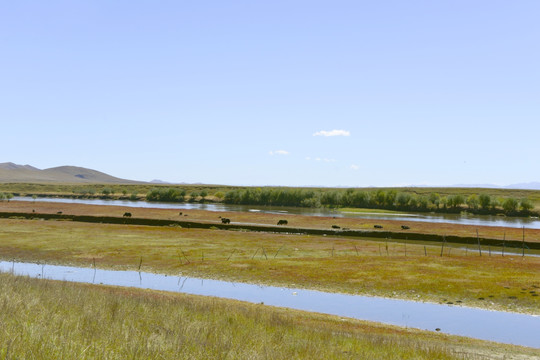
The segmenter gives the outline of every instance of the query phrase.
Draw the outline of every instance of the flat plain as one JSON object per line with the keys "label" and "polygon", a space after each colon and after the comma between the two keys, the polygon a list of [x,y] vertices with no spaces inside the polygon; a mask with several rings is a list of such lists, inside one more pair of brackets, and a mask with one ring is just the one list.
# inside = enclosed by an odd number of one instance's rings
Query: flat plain
{"label": "flat plain", "polygon": [[[151,272],[263,284],[298,287],[328,291],[407,299],[537,314],[540,308],[540,258],[530,251],[523,257],[520,249],[507,249],[504,257],[496,247],[483,247],[481,257],[477,247],[425,241],[395,241],[385,239],[339,236],[338,232],[330,232],[325,236],[252,231],[237,229],[225,230],[210,226],[206,230],[176,226],[150,226],[123,224],[105,224],[45,219],[40,214],[111,216],[121,218],[124,212],[132,212],[132,218],[179,219],[210,224],[221,224],[219,216],[228,217],[236,224],[276,224],[282,215],[234,212],[222,213],[198,210],[182,211],[182,217],[177,210],[128,208],[121,207],[10,201],[0,203],[0,212],[33,213],[33,219],[9,218],[0,219],[0,255],[1,259],[84,266],[89,267],[95,263],[99,268],[141,270]],[[423,346],[418,343],[419,335],[399,331],[395,336],[395,327],[380,326],[382,338],[367,341],[387,343],[390,335],[410,345],[398,345],[401,352],[393,353],[389,349],[379,348],[380,354],[371,353],[370,358],[475,358],[481,358],[488,347],[487,342],[471,340],[476,350],[460,352],[451,342],[460,338],[437,334],[428,334]],[[354,228],[372,228],[372,222],[361,219],[336,219],[294,215],[287,217],[290,226],[310,227],[330,230],[333,223]],[[435,233],[476,234],[476,227],[424,224],[414,223],[415,230]],[[488,356],[507,355],[533,356],[534,350],[499,345],[505,349]],[[503,228],[496,232],[506,231],[506,237],[522,238],[522,229]],[[297,312],[290,312],[290,324],[306,322],[301,316],[316,316]],[[353,343],[364,351],[366,346],[359,343],[359,334],[333,330],[352,338]],[[329,358],[354,358],[355,350],[349,353],[327,353]],[[384,221],[384,227],[400,231],[402,222]],[[358,321],[343,320],[347,328],[366,329]],[[297,351],[303,335],[295,334],[289,345]],[[159,295],[159,299],[173,297],[180,303],[189,298],[178,295]],[[252,348],[255,358],[262,358],[263,348]],[[215,358],[238,358],[221,352],[211,355]],[[330,324],[337,321],[330,317],[322,317],[317,321]],[[528,241],[536,241],[537,231],[527,232]],[[296,357],[311,357],[313,348]],[[141,292],[143,298],[155,296],[149,292]],[[441,340],[438,336],[455,339],[447,343]],[[131,290],[114,290],[121,294],[135,292]],[[438,352],[426,355],[421,352],[427,349]],[[234,351],[246,350],[238,343]],[[42,286],[28,282],[23,287]],[[482,233],[490,231],[482,227],[478,229]],[[290,356],[290,352],[284,352],[282,358]],[[128,301],[119,295],[119,302]],[[332,351],[333,346],[329,345],[325,351]],[[105,303],[95,307],[109,307]],[[270,313],[275,311],[261,307]],[[121,335],[114,329],[115,336]]]}

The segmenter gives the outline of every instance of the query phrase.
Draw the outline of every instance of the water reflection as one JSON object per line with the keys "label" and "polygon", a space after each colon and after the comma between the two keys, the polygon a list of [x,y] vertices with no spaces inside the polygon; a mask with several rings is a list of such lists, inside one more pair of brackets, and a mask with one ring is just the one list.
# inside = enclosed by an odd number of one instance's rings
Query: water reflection
{"label": "water reflection", "polygon": [[445,333],[525,346],[540,348],[540,316],[492,311],[456,306],[332,293],[290,288],[264,286],[178,276],[179,277],[132,271],[114,271],[97,269],[10,262],[0,262],[0,271],[10,271],[15,274],[59,280],[133,287],[219,297],[322,313],[435,331],[438,328]]}

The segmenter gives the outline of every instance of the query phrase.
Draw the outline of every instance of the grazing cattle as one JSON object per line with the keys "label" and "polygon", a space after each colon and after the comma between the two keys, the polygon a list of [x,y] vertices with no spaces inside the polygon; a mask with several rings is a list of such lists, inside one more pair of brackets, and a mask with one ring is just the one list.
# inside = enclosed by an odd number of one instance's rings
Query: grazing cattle
{"label": "grazing cattle", "polygon": [[406,230],[410,229],[410,227],[405,225],[402,225],[401,228],[402,230]]}
{"label": "grazing cattle", "polygon": [[283,219],[282,219],[278,221],[277,225],[287,225],[288,223],[288,221]]}
{"label": "grazing cattle", "polygon": [[123,215],[123,217],[130,217],[133,215],[129,212],[125,212]]}
{"label": "grazing cattle", "polygon": [[35,213],[35,209],[33,209],[32,212]]}
{"label": "grazing cattle", "polygon": [[64,212],[61,211],[58,211],[57,214],[60,215]]}
{"label": "grazing cattle", "polygon": [[380,225],[374,225],[374,228],[378,229],[382,229],[384,227]]}
{"label": "grazing cattle", "polygon": [[221,218],[222,223],[225,224],[230,224],[230,219],[226,218]]}
{"label": "grazing cattle", "polygon": [[181,212],[179,212],[179,216],[182,216],[184,214]]}
{"label": "grazing cattle", "polygon": [[332,228],[335,229],[340,229],[340,226],[336,225],[332,225]]}

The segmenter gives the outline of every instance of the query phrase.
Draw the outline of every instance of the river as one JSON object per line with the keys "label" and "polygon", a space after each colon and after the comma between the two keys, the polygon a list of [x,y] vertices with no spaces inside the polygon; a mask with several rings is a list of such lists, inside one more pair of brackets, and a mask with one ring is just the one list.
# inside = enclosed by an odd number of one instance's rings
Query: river
{"label": "river", "polygon": [[132,287],[218,297],[321,313],[434,331],[438,329],[444,333],[536,348],[540,348],[540,316],[486,310],[462,306],[448,305],[354,295],[281,287],[263,286],[250,284],[177,276],[170,276],[143,272],[106,270],[86,268],[0,261],[0,271],[40,278],[77,282]]}
{"label": "river", "polygon": [[[386,220],[414,221],[440,223],[449,223],[467,225],[508,227],[519,228],[540,229],[540,219],[534,218],[506,217],[497,216],[427,213],[380,213],[358,212],[347,212],[323,208],[270,207],[262,206],[233,205],[210,203],[168,203],[122,200],[84,199],[61,198],[37,198],[36,202],[50,202],[118,206],[146,208],[155,208],[174,209],[219,211],[247,212],[245,211],[278,214],[295,214],[310,216],[339,217]],[[13,200],[22,201],[35,201],[29,197],[14,197]]]}

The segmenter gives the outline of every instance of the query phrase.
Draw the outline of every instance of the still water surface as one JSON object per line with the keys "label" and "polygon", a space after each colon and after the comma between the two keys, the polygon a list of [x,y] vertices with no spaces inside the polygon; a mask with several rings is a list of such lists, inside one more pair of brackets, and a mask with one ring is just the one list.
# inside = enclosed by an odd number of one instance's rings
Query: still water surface
{"label": "still water surface", "polygon": [[[58,198],[39,198],[35,200],[41,202],[75,203],[80,204],[124,206],[130,207],[175,209],[216,211],[257,212],[286,215],[287,214],[297,214],[309,216],[342,217],[370,219],[391,220],[414,221],[484,226],[498,226],[507,227],[540,229],[540,220],[533,218],[505,217],[495,216],[427,213],[368,213],[342,212],[330,209],[318,208],[274,207],[217,204],[211,203],[207,204],[193,203],[168,203],[137,201],[121,200],[83,199]],[[26,201],[34,201],[31,197],[14,197],[13,200]]]}
{"label": "still water surface", "polygon": [[0,261],[0,271],[40,278],[79,282],[123,286],[219,297],[328,314],[434,331],[438,327],[444,333],[531,347],[540,348],[540,316],[492,311],[466,307],[353,295],[289,288],[256,285],[213,280],[130,271],[120,271]]}

